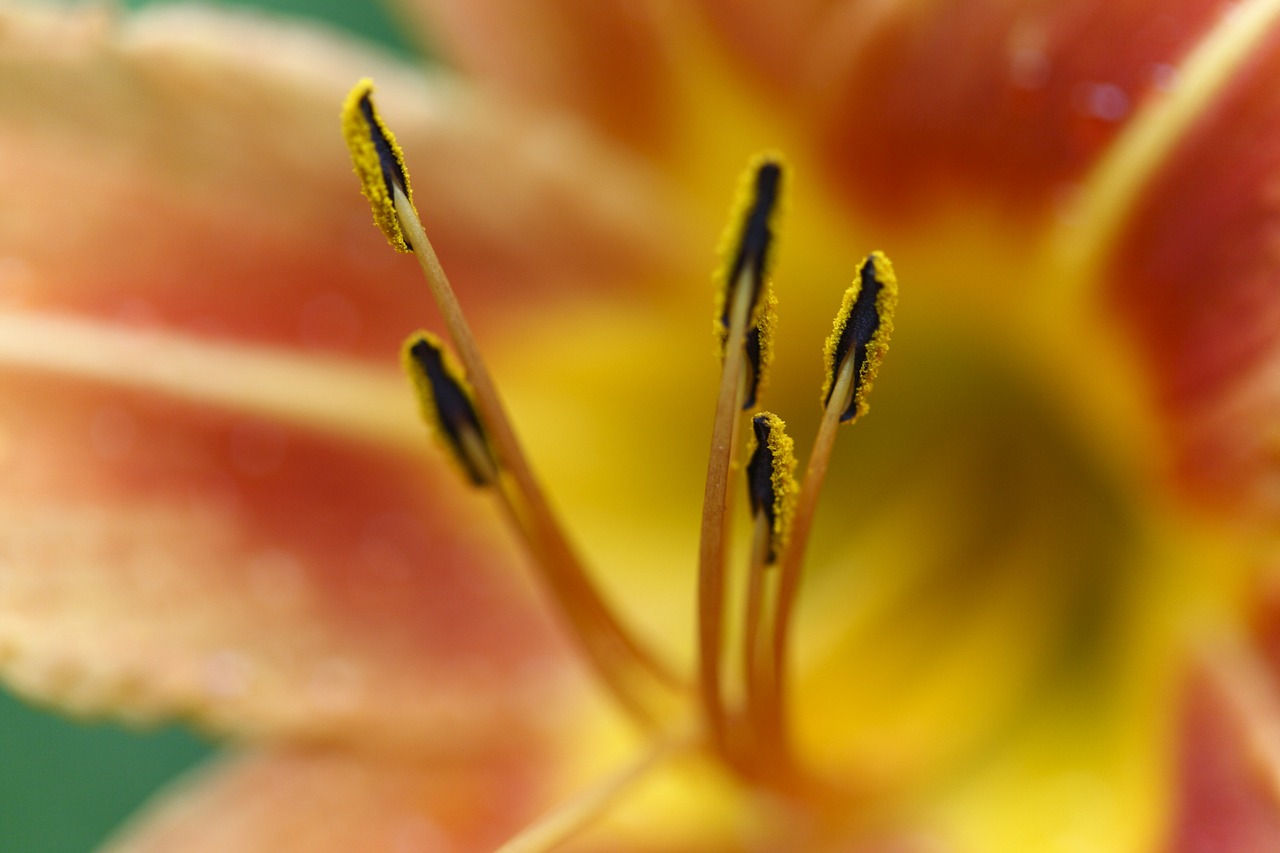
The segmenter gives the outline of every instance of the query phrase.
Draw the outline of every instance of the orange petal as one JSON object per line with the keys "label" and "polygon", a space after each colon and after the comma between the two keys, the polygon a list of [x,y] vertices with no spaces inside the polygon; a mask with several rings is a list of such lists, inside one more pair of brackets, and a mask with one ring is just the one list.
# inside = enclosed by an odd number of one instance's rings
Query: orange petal
{"label": "orange petal", "polygon": [[1180,799],[1169,850],[1178,853],[1249,853],[1280,848],[1280,701],[1269,674],[1234,658],[1207,661],[1189,680],[1184,695],[1183,743],[1180,773]]}
{"label": "orange petal", "polygon": [[389,253],[371,222],[338,129],[337,111],[350,84],[367,73],[379,78],[382,108],[404,142],[432,239],[466,303],[484,320],[488,295],[518,301],[651,281],[670,257],[679,220],[643,169],[572,129],[470,98],[447,81],[418,79],[377,54],[359,52],[329,34],[189,8],[161,10],[116,20],[101,9],[0,11],[0,190],[8,212],[0,218],[0,302],[92,313],[107,318],[370,356],[392,364],[406,332],[435,315],[413,262]]}
{"label": "orange petal", "polygon": [[0,500],[0,669],[15,689],[80,712],[117,711],[138,719],[185,714],[233,732],[407,743],[435,751],[465,750],[540,733],[568,722],[553,717],[578,690],[569,655],[536,601],[520,563],[480,494],[463,492],[445,463],[406,451],[360,444],[283,421],[174,399],[145,388],[124,388],[44,373],[9,370],[1,379],[4,495]]}
{"label": "orange petal", "polygon": [[813,44],[818,38],[818,29],[824,22],[831,7],[837,5],[836,0],[793,0],[787,3],[777,3],[770,0],[698,0],[704,15],[716,33],[724,49],[737,59],[755,82],[768,89],[783,93],[793,91]]}
{"label": "orange petal", "polygon": [[1275,286],[1280,279],[1276,218],[1280,197],[1280,97],[1273,84],[1280,71],[1280,31],[1273,31],[1190,131],[1147,187],[1119,239],[1113,262],[1112,290],[1146,357],[1161,402],[1173,421],[1182,475],[1201,492],[1236,498],[1246,493],[1276,507],[1268,483],[1277,466],[1275,422],[1280,412],[1280,303]]}
{"label": "orange petal", "polygon": [[657,3],[601,3],[594,0],[547,0],[514,4],[476,0],[400,0],[407,15],[419,23],[453,61],[486,82],[522,100],[577,112],[616,138],[650,152],[661,147],[670,128],[670,61],[664,49]]}
{"label": "orange petal", "polygon": [[1016,209],[1047,209],[1066,186],[1078,180],[1144,101],[1174,80],[1179,61],[1219,17],[1219,5],[1192,0],[1098,0],[1027,4],[984,0],[962,4],[850,0],[831,10],[811,51],[808,79],[812,107],[821,117],[821,149],[844,189],[877,215],[924,213],[946,193],[997,199]]}
{"label": "orange petal", "polygon": [[526,755],[460,765],[432,766],[395,758],[360,756],[337,752],[278,751],[243,756],[216,764],[162,796],[154,806],[104,849],[113,853],[342,853],[350,851],[492,851],[530,818],[531,807],[542,795],[542,779]]}
{"label": "orange petal", "polygon": [[[463,764],[426,764],[400,758],[322,751],[278,750],[242,756],[216,764],[162,795],[104,848],[104,853],[346,853],[353,850],[398,853],[438,851],[489,853],[514,836],[558,798],[546,761],[527,753],[503,754]],[[670,833],[668,814],[652,810],[615,824],[594,824],[554,849],[558,851],[628,853],[714,853],[764,849],[742,824],[732,832],[700,832],[696,826]],[[887,846],[849,846],[848,853],[925,853],[925,847]]]}

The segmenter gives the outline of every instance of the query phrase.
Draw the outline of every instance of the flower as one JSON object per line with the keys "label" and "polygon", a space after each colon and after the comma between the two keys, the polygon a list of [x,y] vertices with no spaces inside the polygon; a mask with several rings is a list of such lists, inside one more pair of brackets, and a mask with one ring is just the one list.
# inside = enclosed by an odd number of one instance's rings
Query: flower
{"label": "flower", "polygon": [[188,8],[137,14],[7,7],[0,21],[5,213],[0,219],[0,353],[3,363],[0,667],[13,687],[70,710],[145,719],[189,716],[237,740],[243,751],[176,792],[120,840],[118,849],[489,849],[644,748],[647,740],[615,712],[537,591],[491,500],[467,488],[426,440],[394,355],[402,337],[436,316],[412,263],[391,253],[367,222],[334,123],[344,91],[368,74],[405,149],[421,210],[536,466],[597,571],[591,576],[644,642],[691,671],[698,512],[717,366],[708,351],[706,272],[731,178],[752,153],[774,145],[795,164],[773,277],[781,308],[768,406],[783,414],[803,454],[817,422],[821,341],[861,256],[883,248],[903,279],[903,310],[873,412],[841,439],[816,527],[799,614],[790,723],[803,766],[838,789],[830,798],[748,777],[704,750],[650,767],[583,832],[585,849],[1260,850],[1275,846],[1276,598],[1268,571],[1275,506],[1274,86],[1276,3],[1009,4],[501,4],[439,1],[404,6],[429,24],[475,85],[416,72],[317,32]]}

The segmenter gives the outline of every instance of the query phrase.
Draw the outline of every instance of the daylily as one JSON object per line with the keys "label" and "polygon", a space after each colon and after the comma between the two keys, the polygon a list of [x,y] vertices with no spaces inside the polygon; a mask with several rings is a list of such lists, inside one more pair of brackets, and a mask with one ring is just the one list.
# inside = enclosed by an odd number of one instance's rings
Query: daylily
{"label": "daylily", "polygon": [[[143,12],[4,6],[0,18],[0,357],[6,406],[0,416],[0,668],[11,687],[69,711],[148,720],[182,717],[226,735],[236,751],[160,800],[116,840],[112,850],[485,850],[598,795],[573,844],[600,850],[1254,851],[1280,848],[1280,621],[1273,573],[1280,305],[1275,247],[1280,2],[788,3],[404,0],[403,9],[469,77],[426,74],[311,28],[188,7]],[[414,262],[389,251],[358,194],[335,118],[345,93],[362,76],[376,77],[380,109],[404,146],[420,210],[536,470],[585,555],[593,585],[640,639],[693,678],[699,507],[718,368],[707,333],[713,245],[736,173],[756,151],[780,149],[794,166],[772,274],[781,310],[768,404],[806,451],[818,419],[822,339],[863,254],[883,248],[903,281],[903,309],[872,414],[841,436],[818,515],[797,613],[787,722],[797,761],[824,793],[747,773],[703,742],[633,765],[671,732],[631,724],[583,660],[488,493],[471,488],[428,439],[396,352],[414,328],[440,325]]]}

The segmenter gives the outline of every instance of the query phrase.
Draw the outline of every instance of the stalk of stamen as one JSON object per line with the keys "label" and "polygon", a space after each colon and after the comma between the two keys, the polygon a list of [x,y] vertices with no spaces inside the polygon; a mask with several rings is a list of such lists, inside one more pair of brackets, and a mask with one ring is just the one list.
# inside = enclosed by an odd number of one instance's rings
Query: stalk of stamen
{"label": "stalk of stamen", "polygon": [[[545,565],[550,559],[539,540],[534,536],[509,475],[499,468],[484,427],[474,405],[474,393],[463,371],[437,337],[427,332],[418,332],[409,338],[402,350],[403,363],[417,394],[422,413],[444,450],[474,485],[493,489],[509,525],[521,538],[538,564]],[[600,673],[633,716],[648,723],[657,723],[652,710],[638,701],[645,685],[629,683],[624,651],[616,638],[601,632],[598,621],[583,618],[585,611],[579,608],[568,612],[579,640],[591,659],[601,661]]]}
{"label": "stalk of stamen", "polygon": [[[722,267],[717,272],[717,331],[722,345],[723,363],[712,434],[704,496],[699,557],[698,608],[699,692],[712,741],[724,756],[730,756],[721,679],[724,628],[725,556],[728,542],[730,499],[729,483],[740,415],[746,399],[754,401],[767,360],[772,324],[767,278],[772,257],[773,221],[778,208],[783,170],[777,158],[761,155],[744,174],[734,212],[722,243]],[[753,329],[755,345],[748,355],[746,344]],[[746,376],[747,359],[751,359],[752,376]]]}
{"label": "stalk of stamen", "polygon": [[[399,187],[394,187],[394,203],[402,227],[435,298],[473,388],[479,410],[502,470],[508,473],[514,492],[507,495],[524,510],[513,515],[524,521],[529,542],[572,621],[588,634],[587,641],[601,674],[616,685],[632,681],[611,670],[619,665],[644,669],[659,682],[674,687],[679,681],[621,625],[587,578],[579,560],[555,518],[519,444],[453,290],[415,210]],[[630,708],[643,707],[646,703],[635,696],[623,700]]]}
{"label": "stalk of stamen", "polygon": [[710,733],[716,746],[725,752],[728,748],[721,680],[721,661],[723,654],[724,566],[728,538],[729,488],[731,466],[742,404],[746,391],[743,376],[745,338],[751,311],[752,287],[739,283],[730,315],[730,327],[713,428],[704,495],[699,562],[699,690]]}
{"label": "stalk of stamen", "polygon": [[758,747],[764,742],[763,699],[773,678],[771,649],[763,642],[777,608],[766,608],[766,600],[776,601],[777,572],[772,569],[791,535],[796,494],[794,445],[780,417],[763,411],[752,418],[754,444],[746,470],[747,492],[754,521],[746,606],[743,657],[746,700],[745,737],[741,739],[744,764],[755,771],[771,776],[769,762],[772,756]]}
{"label": "stalk of stamen", "polygon": [[785,668],[790,622],[808,540],[822,487],[828,467],[842,408],[847,406],[852,395],[853,358],[846,358],[841,367],[831,402],[824,411],[804,475],[797,500],[790,541],[780,561],[776,609],[771,626],[773,634],[770,644],[772,658],[769,669],[768,692],[762,699],[756,717],[764,728],[762,733],[771,746],[781,753],[787,748],[781,741],[785,733],[785,725],[782,715],[782,694],[785,684]]}
{"label": "stalk of stamen", "polygon": [[768,625],[762,625],[762,620],[771,612],[766,610],[767,583],[771,575],[776,576],[777,572],[772,570],[768,559],[771,534],[769,521],[762,513],[754,519],[744,623],[743,667],[746,701],[746,720],[749,743],[758,743],[764,728],[762,713],[763,695],[771,680],[771,656],[769,648],[763,643],[768,631]]}
{"label": "stalk of stamen", "polygon": [[372,84],[365,79],[354,88],[343,108],[343,128],[364,193],[373,207],[375,220],[395,249],[414,253],[440,310],[472,390],[488,444],[498,466],[500,487],[510,518],[526,542],[555,600],[579,634],[594,666],[630,709],[646,709],[641,717],[649,721],[665,713],[681,684],[666,667],[627,630],[596,590],[555,517],[523,453],[454,292],[412,204],[408,175],[399,147],[378,116],[370,98]]}
{"label": "stalk of stamen", "polygon": [[782,760],[789,760],[790,746],[787,739],[784,698],[791,621],[808,543],[839,424],[854,422],[868,411],[867,400],[887,348],[897,302],[897,282],[890,262],[881,252],[874,252],[861,263],[858,276],[846,292],[823,354],[827,369],[823,392],[824,410],[797,501],[791,535],[781,557],[776,607],[773,621],[771,681],[759,715],[765,727],[766,748]]}
{"label": "stalk of stamen", "polygon": [[693,748],[697,741],[696,736],[685,730],[656,740],[630,764],[620,769],[539,819],[501,846],[495,853],[548,853],[570,840],[598,820],[632,788],[665,762]]}

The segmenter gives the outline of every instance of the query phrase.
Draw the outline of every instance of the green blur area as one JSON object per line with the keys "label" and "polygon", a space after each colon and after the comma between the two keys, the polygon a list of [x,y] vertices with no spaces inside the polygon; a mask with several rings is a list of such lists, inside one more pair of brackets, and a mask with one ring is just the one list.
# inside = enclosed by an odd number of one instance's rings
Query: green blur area
{"label": "green blur area", "polygon": [[[211,755],[215,747],[195,734],[178,726],[146,731],[105,723],[84,724],[28,705],[0,688],[0,853],[86,853],[98,847],[116,827],[170,781]],[[393,21],[378,4],[356,0],[224,0],[211,5],[260,8],[276,14],[319,18],[408,57],[414,54],[412,46],[396,31]],[[125,0],[129,9],[162,4],[169,0]]]}
{"label": "green blur area", "polygon": [[109,724],[81,724],[30,707],[10,695],[0,693],[0,851],[7,853],[80,853],[94,849],[113,829],[161,785],[208,755],[211,747],[187,731],[174,727],[147,732],[133,731]]}
{"label": "green blur area", "polygon": [[[405,56],[415,55],[417,51],[399,30],[383,4],[366,0],[212,0],[208,5],[229,7],[251,7],[276,14],[324,20],[364,39],[382,44]],[[139,8],[170,3],[176,0],[124,0],[127,8]]]}

